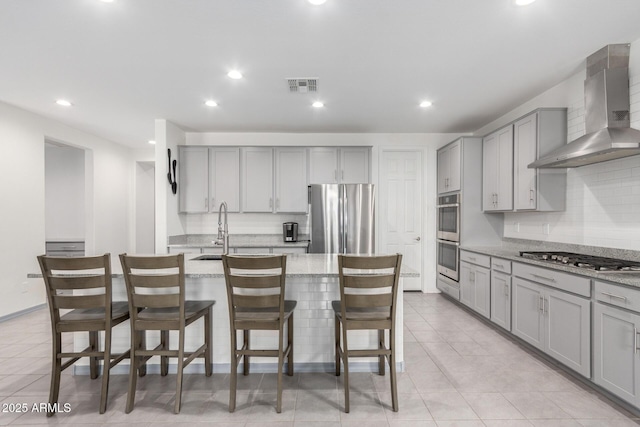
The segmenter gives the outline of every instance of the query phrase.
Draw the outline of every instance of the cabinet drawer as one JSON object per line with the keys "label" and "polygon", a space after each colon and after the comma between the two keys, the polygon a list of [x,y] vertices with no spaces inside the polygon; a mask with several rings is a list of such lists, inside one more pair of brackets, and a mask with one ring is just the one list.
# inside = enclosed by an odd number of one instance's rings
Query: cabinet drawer
{"label": "cabinet drawer", "polygon": [[513,263],[513,275],[538,283],[563,290],[586,297],[591,297],[590,286],[590,279],[585,277],[573,275],[571,274],[547,269],[525,264],[517,263]]}
{"label": "cabinet drawer", "polygon": [[69,241],[65,242],[46,242],[46,252],[53,251],[79,251],[84,252],[85,248],[85,245],[83,241]]}
{"label": "cabinet drawer", "polygon": [[640,290],[631,289],[618,285],[610,283],[595,281],[595,294],[596,300],[627,309],[637,312],[640,312]]}
{"label": "cabinet drawer", "polygon": [[437,289],[446,294],[457,301],[459,301],[460,297],[460,292],[457,282],[456,284],[450,283],[439,277],[437,278],[436,285]]}
{"label": "cabinet drawer", "polygon": [[460,252],[460,260],[485,267],[490,269],[491,264],[491,260],[490,256],[462,250]]}
{"label": "cabinet drawer", "polygon": [[511,261],[506,260],[499,258],[492,257],[491,260],[491,269],[494,271],[498,271],[507,274],[511,274],[512,269],[511,266]]}

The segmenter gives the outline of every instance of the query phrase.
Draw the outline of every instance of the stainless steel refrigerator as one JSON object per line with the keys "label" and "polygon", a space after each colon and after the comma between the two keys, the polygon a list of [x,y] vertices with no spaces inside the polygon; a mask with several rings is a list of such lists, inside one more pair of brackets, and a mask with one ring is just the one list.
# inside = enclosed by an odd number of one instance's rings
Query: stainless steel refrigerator
{"label": "stainless steel refrigerator", "polygon": [[318,184],[309,186],[310,216],[311,231],[309,253],[336,253],[373,254],[375,250],[375,213],[374,184]]}

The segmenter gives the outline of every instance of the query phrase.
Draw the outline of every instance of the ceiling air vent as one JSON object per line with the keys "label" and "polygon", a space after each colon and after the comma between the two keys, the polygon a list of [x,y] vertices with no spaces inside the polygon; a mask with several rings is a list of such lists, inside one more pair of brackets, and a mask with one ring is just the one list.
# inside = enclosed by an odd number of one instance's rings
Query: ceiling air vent
{"label": "ceiling air vent", "polygon": [[317,92],[317,78],[287,78],[290,93],[300,93]]}

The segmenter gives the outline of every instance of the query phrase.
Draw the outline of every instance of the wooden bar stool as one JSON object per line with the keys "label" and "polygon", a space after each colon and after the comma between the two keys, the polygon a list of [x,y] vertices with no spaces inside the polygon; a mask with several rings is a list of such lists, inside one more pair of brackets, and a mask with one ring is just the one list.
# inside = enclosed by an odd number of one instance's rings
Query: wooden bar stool
{"label": "wooden bar stool", "polygon": [[[340,360],[344,366],[345,412],[349,412],[349,375],[348,357],[379,357],[379,374],[384,375],[386,358],[390,367],[391,394],[393,411],[398,412],[395,346],[395,330],[397,294],[402,254],[385,256],[360,256],[338,255],[340,290],[340,301],[332,301],[335,318],[335,350],[336,376],[340,376]],[[351,350],[348,347],[347,334],[348,330],[378,330],[378,349]],[[385,342],[385,330],[389,330],[389,348]],[[342,347],[340,339],[342,335]]]}
{"label": "wooden bar stool", "polygon": [[[229,411],[233,412],[236,406],[237,370],[240,359],[244,357],[243,374],[248,376],[251,356],[278,357],[277,399],[276,412],[281,413],[282,395],[282,375],[284,359],[287,358],[287,375],[293,376],[293,334],[294,328],[293,317],[296,301],[285,300],[286,255],[270,256],[222,256],[227,288],[230,322],[231,352],[231,371]],[[250,350],[250,330],[278,330],[278,350]],[[237,349],[237,333],[243,331],[243,348]],[[287,322],[287,344],[284,348],[284,326]]]}
{"label": "wooden bar stool", "polygon": [[[131,365],[130,369],[128,398],[125,412],[129,413],[133,410],[136,390],[136,371],[143,375],[147,360],[156,355],[161,356],[161,374],[166,375],[168,371],[168,357],[177,357],[176,395],[174,413],[180,413],[183,369],[196,358],[205,358],[205,376],[211,376],[212,370],[212,336],[211,325],[212,307],[216,301],[185,301],[184,254],[161,256],[133,256],[122,254],[120,256],[126,284],[131,315]],[[185,328],[200,318],[204,318],[204,344],[193,352],[185,352]],[[145,334],[151,330],[161,331],[161,343],[154,349],[146,349]],[[169,344],[169,330],[178,331],[178,349],[171,350]]]}
{"label": "wooden bar stool", "polygon": [[[93,380],[98,377],[98,360],[103,359],[103,376],[99,411],[102,415],[106,411],[110,369],[124,359],[129,357],[129,351],[119,354],[111,354],[112,328],[130,318],[127,302],[112,302],[112,286],[110,254],[102,256],[67,258],[51,257],[42,255],[37,257],[44,279],[50,313],[52,336],[52,367],[49,403],[51,408],[58,402],[61,372],[83,357],[90,357],[90,375]],[[76,352],[62,352],[62,332],[89,332],[89,345],[86,349]],[[99,331],[104,331],[104,350],[100,350]],[[56,412],[50,411],[46,416],[52,416]],[[62,358],[71,358],[63,363]]]}

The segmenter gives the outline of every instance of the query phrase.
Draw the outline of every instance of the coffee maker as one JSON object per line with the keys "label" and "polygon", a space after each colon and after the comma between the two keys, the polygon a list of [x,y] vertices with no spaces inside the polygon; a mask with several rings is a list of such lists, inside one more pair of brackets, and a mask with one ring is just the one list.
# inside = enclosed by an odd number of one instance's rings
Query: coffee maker
{"label": "coffee maker", "polygon": [[284,222],[283,225],[283,238],[284,242],[297,242],[298,238],[298,223],[294,222]]}

